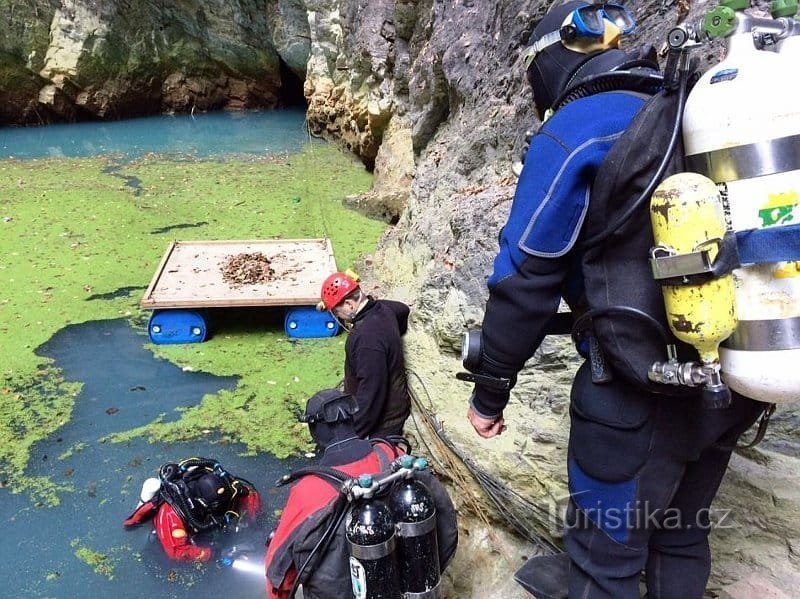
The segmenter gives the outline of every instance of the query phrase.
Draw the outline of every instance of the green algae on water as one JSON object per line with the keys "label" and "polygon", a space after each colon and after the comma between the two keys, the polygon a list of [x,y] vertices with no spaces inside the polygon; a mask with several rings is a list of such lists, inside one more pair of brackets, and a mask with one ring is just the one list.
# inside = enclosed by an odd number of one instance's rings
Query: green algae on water
{"label": "green algae on water", "polygon": [[[81,561],[93,569],[97,575],[103,576],[110,580],[113,580],[118,559],[120,555],[128,555],[130,552],[130,547],[126,546],[113,548],[105,553],[94,550],[82,544],[79,539],[71,539],[70,544],[74,549],[74,555]],[[48,580],[52,580],[48,574]],[[114,558],[112,554],[118,555]]]}
{"label": "green algae on water", "polygon": [[[31,446],[68,423],[81,381],[63,381],[47,359],[34,352],[65,325],[105,319],[125,318],[142,329],[150,313],[137,305],[171,240],[205,240],[331,238],[338,268],[351,268],[362,255],[373,250],[386,225],[344,208],[342,198],[368,191],[372,177],[352,157],[329,145],[311,144],[302,152],[280,159],[221,161],[173,161],[151,156],[130,164],[113,164],[115,177],[107,173],[109,159],[0,161],[0,334],[3,339],[0,367],[0,473],[5,485],[18,491],[38,489],[50,504],[61,487],[24,477]],[[196,345],[149,346],[153,353],[185,369],[238,378],[237,388],[204,397],[198,404],[183,410],[178,421],[167,422],[161,417],[147,427],[110,436],[113,441],[136,435],[166,442],[200,438],[212,432],[227,441],[243,443],[249,453],[269,451],[283,458],[308,444],[307,432],[295,420],[294,412],[319,388],[335,386],[342,378],[343,338],[288,340],[282,330],[256,330],[241,326]],[[137,189],[126,185],[119,175],[136,178]]]}
{"label": "green algae on water", "polygon": [[108,555],[97,552],[85,547],[78,547],[75,551],[75,556],[89,566],[94,569],[95,573],[104,576],[110,580],[114,579],[114,571],[115,567]]}

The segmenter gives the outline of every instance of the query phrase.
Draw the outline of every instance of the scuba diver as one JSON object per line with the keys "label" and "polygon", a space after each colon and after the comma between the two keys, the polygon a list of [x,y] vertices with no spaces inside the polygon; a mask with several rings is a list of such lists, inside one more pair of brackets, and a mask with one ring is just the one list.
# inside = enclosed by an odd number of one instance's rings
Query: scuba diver
{"label": "scuba diver", "polygon": [[354,424],[357,434],[363,438],[402,434],[404,424],[410,413],[411,400],[408,389],[402,340],[407,328],[409,307],[401,302],[389,300],[377,300],[362,291],[357,275],[349,271],[333,273],[323,282],[318,310],[328,310],[349,333],[345,346],[344,390],[355,398],[359,408]]}
{"label": "scuba diver", "polygon": [[[571,423],[567,459],[570,498],[566,515],[564,581],[542,580],[554,572],[533,559],[516,575],[519,582],[540,597],[638,598],[641,572],[645,572],[649,598],[703,597],[710,571],[709,511],[738,438],[761,416],[766,404],[716,389],[672,388],[649,380],[648,367],[665,352],[661,333],[668,328],[661,288],[653,279],[647,257],[654,244],[647,205],[635,202],[666,153],[659,134],[647,129],[615,142],[642,124],[637,118],[664,87],[654,51],[630,54],[618,48],[620,38],[634,31],[634,17],[620,4],[571,1],[554,6],[534,28],[524,56],[536,112],[543,124],[531,140],[488,284],[489,294],[480,335],[465,346],[466,379],[475,383],[466,415],[479,436],[491,438],[507,429],[503,414],[518,373],[551,331],[562,298],[578,318],[571,332],[584,359],[573,381],[570,402]],[[675,103],[662,120],[675,123]],[[679,136],[679,129],[668,126],[665,137]]]}
{"label": "scuba diver", "polygon": [[155,532],[162,547],[169,559],[191,562],[208,562],[213,556],[212,547],[197,543],[194,535],[215,530],[227,530],[241,522],[253,521],[261,507],[260,497],[254,486],[245,479],[234,476],[225,470],[216,460],[204,458],[190,458],[177,463],[164,464],[159,470],[159,478],[147,478],[143,483],[139,504],[135,510],[124,522],[124,528],[130,529],[154,518]]}
{"label": "scuba diver", "polygon": [[[436,540],[433,544],[417,543],[421,568],[392,566],[393,555],[384,556],[386,563],[370,565],[370,574],[366,575],[353,549],[354,542],[351,533],[355,519],[341,491],[345,482],[386,471],[393,461],[404,455],[399,445],[408,445],[404,439],[361,439],[355,431],[355,422],[359,408],[354,397],[334,388],[318,392],[310,398],[300,419],[308,424],[311,435],[322,454],[318,465],[300,470],[281,479],[278,484],[294,483],[276,529],[270,538],[265,562],[268,599],[291,599],[300,585],[305,599],[337,599],[352,596],[355,588],[362,597],[400,597],[389,592],[390,576],[399,569],[421,577],[430,575],[431,585],[436,586],[441,572],[447,567],[456,550],[458,534],[454,507],[444,487],[428,469],[417,473],[428,499],[435,507],[435,520],[425,520],[433,527],[425,532]],[[396,525],[390,518],[381,521],[370,520],[372,530],[387,525],[391,535]],[[377,575],[383,594],[372,595],[370,575]],[[371,505],[355,502],[374,514]],[[416,501],[414,505],[418,507],[424,502]]]}

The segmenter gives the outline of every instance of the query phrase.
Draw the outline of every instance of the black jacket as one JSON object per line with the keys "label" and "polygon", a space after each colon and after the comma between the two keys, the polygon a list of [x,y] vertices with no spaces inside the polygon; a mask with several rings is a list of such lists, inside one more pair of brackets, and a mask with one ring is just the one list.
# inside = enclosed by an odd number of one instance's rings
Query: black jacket
{"label": "black jacket", "polygon": [[408,391],[401,335],[406,333],[409,307],[400,302],[388,300],[375,300],[370,296],[367,304],[356,317],[345,346],[345,370],[344,391],[355,396],[359,409],[354,422],[356,431],[362,437],[380,437],[388,435],[401,434],[405,421],[410,413],[410,397]]}

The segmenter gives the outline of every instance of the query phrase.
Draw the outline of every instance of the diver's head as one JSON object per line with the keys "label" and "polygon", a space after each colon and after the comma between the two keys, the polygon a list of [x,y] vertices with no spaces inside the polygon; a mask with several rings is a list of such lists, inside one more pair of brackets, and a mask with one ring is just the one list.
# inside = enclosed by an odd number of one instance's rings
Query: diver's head
{"label": "diver's head", "polygon": [[543,119],[546,112],[565,91],[588,77],[615,70],[630,62],[633,57],[619,50],[619,39],[635,30],[635,21],[631,13],[620,4],[606,3],[597,4],[576,0],[572,0],[552,8],[535,27],[524,53],[527,78],[533,90],[535,107],[539,118]]}
{"label": "diver's head", "polygon": [[325,389],[314,394],[308,401],[304,412],[300,417],[300,421],[308,424],[310,433],[316,444],[323,450],[335,443],[356,437],[353,419],[359,410],[354,397],[337,389]]}
{"label": "diver's head", "polygon": [[232,501],[235,495],[235,491],[229,480],[214,471],[207,470],[196,478],[194,478],[187,483],[191,492],[193,498],[209,511],[216,516],[221,516],[232,507]]}

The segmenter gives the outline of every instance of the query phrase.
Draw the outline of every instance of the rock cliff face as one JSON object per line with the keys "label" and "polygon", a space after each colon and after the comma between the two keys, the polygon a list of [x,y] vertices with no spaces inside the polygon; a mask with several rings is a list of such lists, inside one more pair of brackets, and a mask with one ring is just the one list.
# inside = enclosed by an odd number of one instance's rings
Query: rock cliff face
{"label": "rock cliff face", "polygon": [[[87,117],[119,117],[157,111],[272,106],[280,101],[281,89],[292,77],[303,80],[311,131],[345,144],[376,172],[375,186],[369,197],[352,200],[374,214],[396,223],[371,261],[379,292],[406,299],[414,308],[407,344],[410,365],[426,389],[449,438],[461,452],[529,502],[527,524],[553,542],[560,540],[557,520],[564,503],[569,384],[578,362],[565,339],[548,338],[521,375],[506,413],[509,431],[497,440],[480,441],[464,418],[470,387],[455,380],[461,333],[480,324],[498,231],[507,216],[516,181],[509,168],[522,146],[525,129],[536,125],[519,55],[535,23],[553,2],[544,0],[232,0],[160,2],[119,0],[0,0],[0,81],[0,119],[19,123]],[[741,598],[756,591],[767,596],[793,596],[798,585],[800,493],[798,411],[782,408],[761,447],[736,454],[714,508],[731,511],[725,526],[712,532],[714,563],[711,592]],[[458,597],[526,597],[509,576],[533,548],[494,525],[482,527],[475,520],[465,532],[451,583]],[[639,0],[630,3],[639,21],[638,33],[627,45],[662,45],[667,30],[681,18],[694,18],[713,5],[711,0]],[[700,49],[699,56],[707,65],[722,57],[719,46]]]}
{"label": "rock cliff face", "polygon": [[147,1],[64,0],[59,2],[1,0],[0,11],[7,23],[0,38],[0,119],[21,123],[100,118],[119,118],[159,112],[277,107],[282,101],[282,84],[303,80],[309,51],[308,26],[302,3],[255,0],[195,2],[185,1],[164,3]]}

